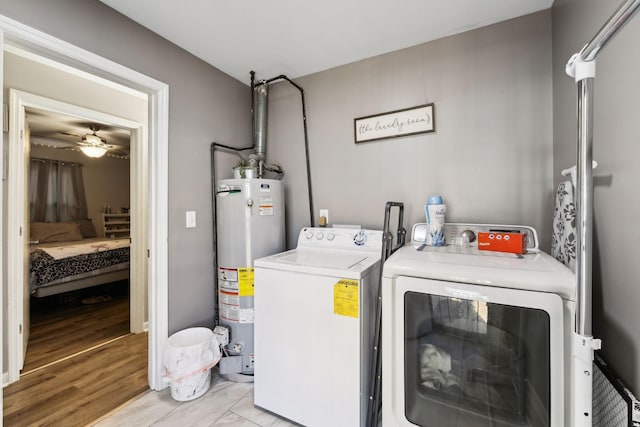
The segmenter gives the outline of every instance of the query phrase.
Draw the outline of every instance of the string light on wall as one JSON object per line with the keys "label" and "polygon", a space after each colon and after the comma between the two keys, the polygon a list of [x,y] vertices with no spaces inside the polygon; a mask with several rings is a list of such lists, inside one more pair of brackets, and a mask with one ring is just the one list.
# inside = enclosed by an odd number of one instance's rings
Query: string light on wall
{"label": "string light on wall", "polygon": [[[90,124],[89,128],[91,132],[80,135],[72,132],[62,131],[56,132],[70,138],[64,140],[60,140],[46,136],[32,135],[31,140],[32,144],[67,150],[80,151],[87,157],[95,159],[105,157],[111,157],[121,159],[129,159],[129,149],[128,144],[124,145],[119,145],[107,144],[107,139],[96,133],[101,130],[98,124]],[[80,141],[74,141],[72,140],[79,137]]]}
{"label": "string light on wall", "polygon": [[[105,157],[117,159],[129,160],[129,156],[125,154],[121,155],[111,152],[105,147],[103,152],[98,155],[91,155],[89,150],[89,154],[85,149],[91,147],[75,147],[63,146],[51,144],[44,143],[35,139],[32,139],[31,144],[33,146],[37,146],[46,148],[51,149],[60,149],[78,152],[81,152],[89,157],[96,158]],[[101,147],[97,147],[102,151],[103,150]]]}

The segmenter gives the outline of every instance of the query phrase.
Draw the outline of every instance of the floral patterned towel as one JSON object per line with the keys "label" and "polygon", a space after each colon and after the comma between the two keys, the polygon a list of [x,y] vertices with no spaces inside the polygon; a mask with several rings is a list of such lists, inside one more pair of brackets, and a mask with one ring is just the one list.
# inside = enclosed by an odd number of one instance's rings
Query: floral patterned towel
{"label": "floral patterned towel", "polygon": [[576,217],[573,187],[571,181],[566,181],[559,184],[556,196],[553,224],[553,233],[551,249],[551,254],[556,258],[574,271],[575,271],[576,248]]}

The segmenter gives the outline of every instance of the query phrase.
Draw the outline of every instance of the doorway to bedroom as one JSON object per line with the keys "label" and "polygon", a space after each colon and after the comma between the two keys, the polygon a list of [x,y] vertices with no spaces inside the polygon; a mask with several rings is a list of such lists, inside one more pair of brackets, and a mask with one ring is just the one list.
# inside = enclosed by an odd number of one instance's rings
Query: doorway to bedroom
{"label": "doorway to bedroom", "polygon": [[29,140],[28,192],[29,246],[26,258],[29,262],[29,335],[22,375],[98,346],[106,345],[130,332],[130,286],[129,274],[130,210],[130,134],[129,130],[81,118],[36,108],[25,108]]}
{"label": "doorway to bedroom", "polygon": [[[20,148],[10,147],[11,180],[16,210],[25,212],[12,214],[24,223],[22,255],[15,258],[20,284],[11,281],[9,300],[23,300],[23,305],[10,305],[8,315],[8,335],[9,382],[17,381],[19,370],[25,373],[114,340],[130,332],[145,331],[147,318],[146,265],[132,244],[144,245],[146,232],[139,225],[146,222],[146,189],[146,168],[139,168],[148,110],[147,96],[90,78],[84,78],[11,49],[4,54],[4,87],[10,102],[10,120],[14,132],[20,127]],[[40,246],[58,246],[57,239],[92,252],[74,254],[73,269],[81,263],[90,264],[90,270],[68,276],[71,266],[55,265],[38,272],[28,263],[33,254],[30,242],[37,241]],[[65,259],[66,248],[58,248],[62,256],[55,254],[55,248],[48,247],[54,253],[40,252],[40,258]],[[105,149],[101,157],[91,157],[82,150],[93,144],[93,148]],[[115,253],[113,264],[104,264],[97,254]],[[37,332],[29,339],[31,318]],[[12,298],[10,293],[21,293],[23,298]],[[63,341],[51,339],[57,333]],[[118,116],[103,112],[117,111]],[[29,340],[33,345],[30,353]],[[139,356],[146,359],[146,353]]]}

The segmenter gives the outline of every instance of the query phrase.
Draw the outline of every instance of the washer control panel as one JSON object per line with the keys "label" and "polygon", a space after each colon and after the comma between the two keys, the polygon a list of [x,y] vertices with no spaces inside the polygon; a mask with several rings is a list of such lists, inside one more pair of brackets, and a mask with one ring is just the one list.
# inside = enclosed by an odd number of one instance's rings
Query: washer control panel
{"label": "washer control panel", "polygon": [[382,231],[376,230],[341,228],[306,227],[301,230],[298,240],[298,247],[309,247],[339,249],[374,250],[381,251],[382,247]]}

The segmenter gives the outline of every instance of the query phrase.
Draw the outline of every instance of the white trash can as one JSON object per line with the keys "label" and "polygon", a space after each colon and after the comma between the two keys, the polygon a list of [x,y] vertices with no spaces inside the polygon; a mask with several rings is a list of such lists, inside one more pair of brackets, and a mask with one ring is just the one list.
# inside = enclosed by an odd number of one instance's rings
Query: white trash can
{"label": "white trash can", "polygon": [[163,376],[165,380],[170,383],[172,398],[178,401],[187,401],[195,399],[203,395],[210,388],[211,368],[217,364],[221,357],[220,346],[214,334],[210,329],[202,327],[184,329],[172,335],[168,339],[164,353],[164,367]]}

